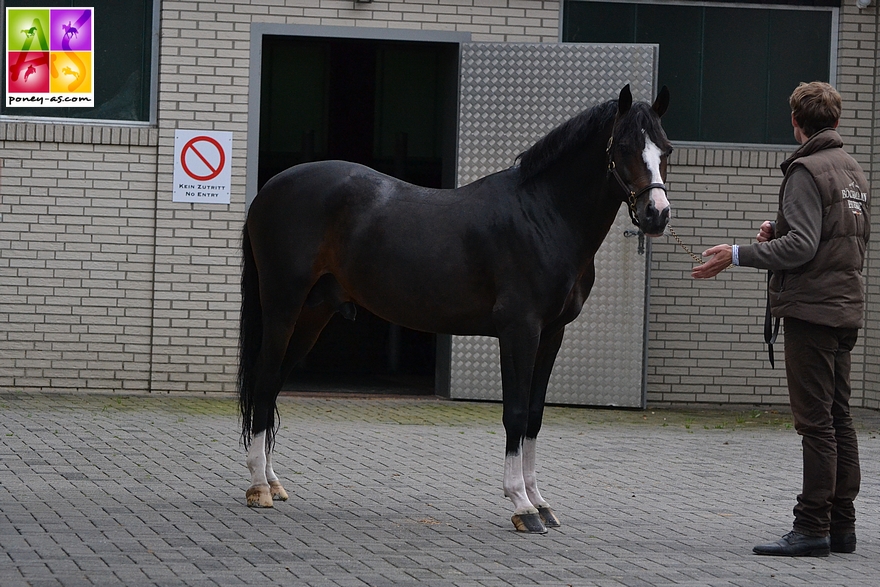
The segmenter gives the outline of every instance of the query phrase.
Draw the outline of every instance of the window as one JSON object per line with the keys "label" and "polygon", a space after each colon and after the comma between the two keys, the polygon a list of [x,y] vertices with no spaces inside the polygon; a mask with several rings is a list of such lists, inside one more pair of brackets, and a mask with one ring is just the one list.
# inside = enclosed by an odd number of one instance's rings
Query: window
{"label": "window", "polygon": [[829,6],[820,6],[825,0],[810,0],[810,6],[748,4],[748,0],[732,5],[693,3],[658,4],[630,2],[595,2],[584,0],[564,0],[563,42],[633,43],[659,43],[659,84],[668,86],[672,95],[672,105],[664,119],[664,126],[672,139],[687,141],[768,144],[794,144],[788,102],[791,91],[802,81],[831,81],[832,34],[837,12]]}
{"label": "window", "polygon": [[[94,63],[94,107],[8,107],[4,101],[0,111],[1,115],[145,122],[151,122],[153,36],[154,16],[154,0],[25,0],[5,0],[5,8],[39,8],[94,7],[93,49]],[[13,31],[10,30],[9,50],[13,49]],[[4,75],[3,94],[9,81]]]}

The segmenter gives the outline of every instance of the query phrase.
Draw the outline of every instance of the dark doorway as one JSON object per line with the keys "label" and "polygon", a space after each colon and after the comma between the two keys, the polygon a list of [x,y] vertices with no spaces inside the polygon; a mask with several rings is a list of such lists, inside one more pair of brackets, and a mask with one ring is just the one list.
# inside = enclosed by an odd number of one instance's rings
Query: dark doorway
{"label": "dark doorway", "polygon": [[[280,171],[303,162],[332,159],[354,161],[415,184],[430,187],[454,187],[459,46],[455,43],[384,41],[317,37],[265,36],[263,46],[258,187]],[[359,307],[354,323],[335,315],[306,359],[297,366],[284,388],[290,390],[346,390],[434,394],[437,336],[394,326]]]}

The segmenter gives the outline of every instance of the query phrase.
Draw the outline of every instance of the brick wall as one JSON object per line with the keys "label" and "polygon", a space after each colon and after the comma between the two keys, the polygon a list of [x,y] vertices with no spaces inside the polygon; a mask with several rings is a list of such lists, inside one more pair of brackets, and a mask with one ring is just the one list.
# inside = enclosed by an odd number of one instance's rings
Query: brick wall
{"label": "brick wall", "polygon": [[[351,0],[278,0],[177,2],[164,0],[161,6],[159,113],[156,129],[0,121],[0,388],[100,389],[170,391],[233,391],[237,360],[239,233],[244,216],[251,22],[267,23],[467,31],[475,41],[557,42],[559,35],[559,1],[513,0],[451,0],[356,3]],[[734,268],[711,282],[693,282],[688,275],[693,262],[669,237],[654,241],[648,375],[648,402],[782,403],[787,402],[779,341],[777,369],[769,369],[762,340],[765,286],[761,271]],[[686,244],[698,252],[718,242],[749,242],[761,220],[775,215],[780,162],[788,152],[679,146],[671,162],[670,194],[675,210],[673,225]],[[847,106],[840,132],[879,186],[880,167],[872,162],[880,148],[880,125],[874,96],[880,94],[876,2],[863,11],[847,3],[841,8],[838,84]],[[226,130],[234,132],[232,203],[228,206],[171,203],[174,129]],[[880,282],[869,285],[868,323],[854,365],[856,403],[880,408],[880,372],[875,353],[880,340]],[[878,275],[880,237],[871,242],[868,275]]]}
{"label": "brick wall", "polygon": [[[854,72],[847,77],[846,99],[859,102],[856,132],[858,137],[860,160],[868,173],[875,202],[880,198],[880,122],[880,60],[877,55],[880,50],[880,11],[875,1],[869,7],[860,11],[854,8],[846,8],[847,22],[852,21],[848,29],[857,31],[857,37],[851,42],[846,43],[845,55],[848,63],[854,63]],[[880,347],[880,273],[880,207],[874,203],[873,239],[869,244],[868,266],[866,271],[868,304],[866,315],[866,327],[862,336],[866,350],[863,373],[865,391],[863,405],[880,410],[880,362],[878,358]]]}
{"label": "brick wall", "polygon": [[157,130],[26,123],[1,123],[0,132],[0,316],[0,389],[23,388],[147,390],[151,350],[152,279],[156,193]]}
{"label": "brick wall", "polygon": [[[229,7],[229,3],[215,3],[228,6],[217,13],[218,21],[240,20],[245,14],[255,22],[309,25],[356,26],[423,30],[469,32],[474,41],[543,42],[555,42],[559,40],[560,4],[558,0],[427,0],[377,1],[359,4],[351,0],[287,0],[283,3],[254,0],[249,7],[241,6]],[[187,19],[185,10],[193,10],[196,5],[192,3],[164,2],[170,11],[180,4],[181,19]],[[207,3],[199,2],[198,7],[201,15]]]}
{"label": "brick wall", "polygon": [[[476,0],[472,2],[376,2],[357,6],[352,0],[275,2],[266,0],[254,0],[248,4],[218,1],[210,2],[163,2],[160,68],[157,240],[152,386],[154,390],[233,390],[237,360],[241,227],[244,217],[250,36],[250,23],[350,26],[469,31],[484,41],[554,41],[558,39],[558,2]],[[173,135],[176,128],[225,130],[234,132],[232,202],[229,207],[172,204],[170,194],[173,169]]]}

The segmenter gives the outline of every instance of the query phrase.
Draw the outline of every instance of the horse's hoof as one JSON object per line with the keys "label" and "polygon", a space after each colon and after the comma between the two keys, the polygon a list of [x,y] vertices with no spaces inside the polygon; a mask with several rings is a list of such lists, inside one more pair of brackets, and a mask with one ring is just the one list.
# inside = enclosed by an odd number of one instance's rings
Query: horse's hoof
{"label": "horse's hoof", "polygon": [[260,508],[273,508],[273,500],[268,486],[256,486],[248,489],[246,493],[247,504],[249,507]]}
{"label": "horse's hoof", "polygon": [[287,501],[289,498],[288,494],[279,481],[271,481],[269,485],[271,495],[273,500]]}
{"label": "horse's hoof", "polygon": [[543,525],[540,515],[537,513],[514,514],[511,519],[517,531],[536,534],[544,534],[548,532],[547,528]]}
{"label": "horse's hoof", "polygon": [[545,526],[549,528],[556,528],[561,527],[561,523],[558,518],[549,506],[537,506],[538,513]]}

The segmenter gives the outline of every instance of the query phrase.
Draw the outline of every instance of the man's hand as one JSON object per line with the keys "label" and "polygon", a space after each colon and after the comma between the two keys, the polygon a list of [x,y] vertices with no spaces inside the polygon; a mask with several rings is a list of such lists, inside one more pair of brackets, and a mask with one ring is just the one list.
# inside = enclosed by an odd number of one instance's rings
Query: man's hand
{"label": "man's hand", "polygon": [[759,232],[756,238],[757,242],[768,242],[774,238],[775,226],[774,222],[768,221],[764,221],[760,227]]}
{"label": "man's hand", "polygon": [[714,277],[728,267],[732,261],[732,246],[725,244],[717,245],[701,253],[703,257],[712,257],[707,262],[692,269],[692,277],[696,279],[704,279]]}

